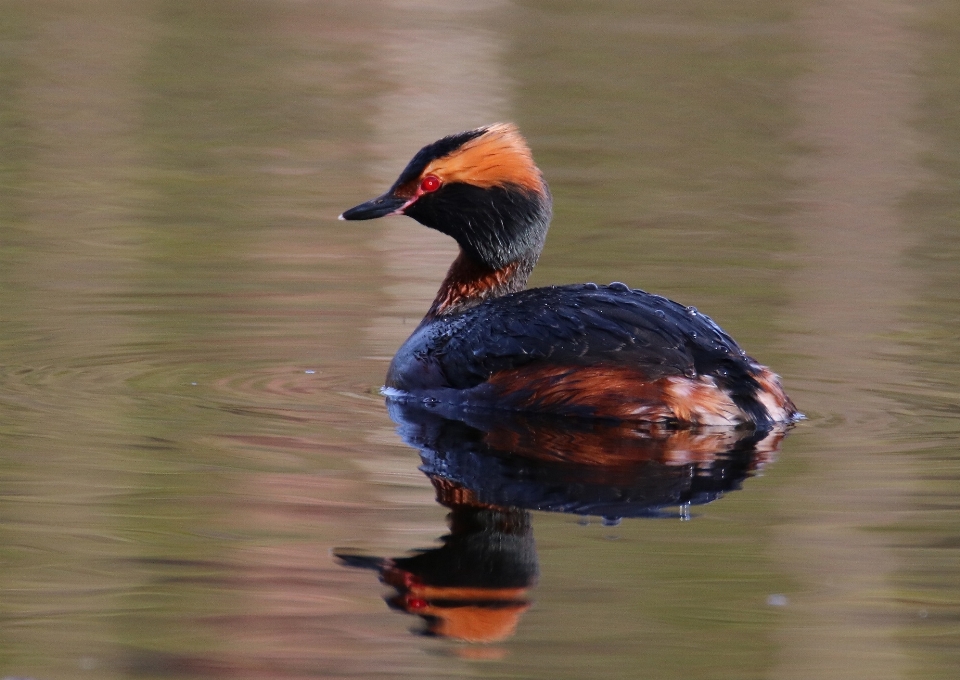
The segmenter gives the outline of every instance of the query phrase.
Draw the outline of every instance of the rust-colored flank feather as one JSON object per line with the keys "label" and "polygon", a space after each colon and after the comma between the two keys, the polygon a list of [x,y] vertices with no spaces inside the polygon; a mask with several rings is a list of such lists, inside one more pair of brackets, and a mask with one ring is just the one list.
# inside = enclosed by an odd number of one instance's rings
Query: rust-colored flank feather
{"label": "rust-colored flank feather", "polygon": [[450,155],[436,159],[428,164],[420,176],[435,175],[446,183],[459,182],[483,188],[512,185],[544,194],[544,184],[542,176],[533,159],[532,153],[516,126],[510,123],[498,123],[488,127],[485,133],[466,143]]}
{"label": "rust-colored flank feather", "polygon": [[520,409],[575,413],[585,411],[596,416],[653,422],[680,422],[703,425],[728,425],[740,422],[744,414],[710,376],[694,378],[671,376],[651,381],[636,369],[602,366],[574,367],[541,365],[504,371],[493,375],[489,382],[497,389],[501,399]]}
{"label": "rust-colored flank feather", "polygon": [[771,418],[778,422],[788,421],[792,419],[797,412],[796,407],[790,398],[784,392],[779,376],[766,367],[760,367],[755,377],[760,386],[756,394],[757,400],[765,407]]}

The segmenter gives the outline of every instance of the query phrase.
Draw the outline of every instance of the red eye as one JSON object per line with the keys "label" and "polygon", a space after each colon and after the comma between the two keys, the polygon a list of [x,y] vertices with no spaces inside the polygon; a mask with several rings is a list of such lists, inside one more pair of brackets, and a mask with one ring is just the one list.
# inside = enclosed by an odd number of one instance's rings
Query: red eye
{"label": "red eye", "polygon": [[418,610],[423,609],[427,607],[429,603],[424,599],[411,596],[408,595],[406,599],[406,603],[410,610]]}
{"label": "red eye", "polygon": [[441,187],[442,183],[440,179],[434,175],[427,175],[421,180],[420,187],[420,191],[423,193],[431,193],[436,191]]}

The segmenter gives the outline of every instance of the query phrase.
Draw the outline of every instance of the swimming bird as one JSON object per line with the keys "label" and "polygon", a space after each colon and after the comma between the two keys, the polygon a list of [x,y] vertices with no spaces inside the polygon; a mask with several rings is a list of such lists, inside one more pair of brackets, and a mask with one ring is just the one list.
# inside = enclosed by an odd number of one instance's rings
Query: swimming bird
{"label": "swimming bird", "polygon": [[341,220],[366,220],[391,215],[405,215],[456,240],[460,249],[424,319],[392,359],[385,382],[388,397],[456,410],[507,410],[658,423],[674,426],[742,425],[766,428],[802,417],[782,388],[779,377],[747,355],[712,319],[692,308],[620,283],[563,285],[526,289],[527,280],[541,253],[552,215],[552,193],[516,125],[499,123],[445,137],[419,150],[385,194],[343,212]]}

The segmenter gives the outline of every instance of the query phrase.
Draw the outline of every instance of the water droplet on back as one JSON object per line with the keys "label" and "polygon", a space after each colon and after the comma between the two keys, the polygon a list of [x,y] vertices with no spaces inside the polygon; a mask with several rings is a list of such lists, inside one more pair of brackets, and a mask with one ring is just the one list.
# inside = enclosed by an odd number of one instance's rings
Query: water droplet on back
{"label": "water droplet on back", "polygon": [[618,292],[630,292],[631,289],[625,284],[621,282],[612,282],[607,286],[610,290]]}

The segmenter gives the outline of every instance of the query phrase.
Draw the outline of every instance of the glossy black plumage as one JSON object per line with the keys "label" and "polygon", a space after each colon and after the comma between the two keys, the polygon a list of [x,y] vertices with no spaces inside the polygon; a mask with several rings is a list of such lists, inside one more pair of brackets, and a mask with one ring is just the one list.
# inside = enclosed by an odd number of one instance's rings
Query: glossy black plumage
{"label": "glossy black plumage", "polygon": [[670,376],[692,378],[709,375],[745,411],[761,422],[768,420],[756,399],[758,364],[748,357],[732,338],[704,314],[663,297],[617,284],[606,286],[579,284],[525,290],[483,302],[461,314],[425,320],[395,355],[387,375],[386,386],[412,393],[426,393],[437,388],[468,389],[480,385],[497,373],[540,362],[569,367],[601,365],[639,370],[651,381]]}
{"label": "glossy black plumage", "polygon": [[[462,183],[449,185],[428,200],[417,201],[406,210],[405,214],[424,224],[436,225],[436,229],[457,239],[466,254],[477,262],[482,262],[494,269],[498,269],[541,249],[550,218],[549,197],[513,187],[491,187],[485,189]],[[528,224],[542,222],[542,229],[530,229]]]}

